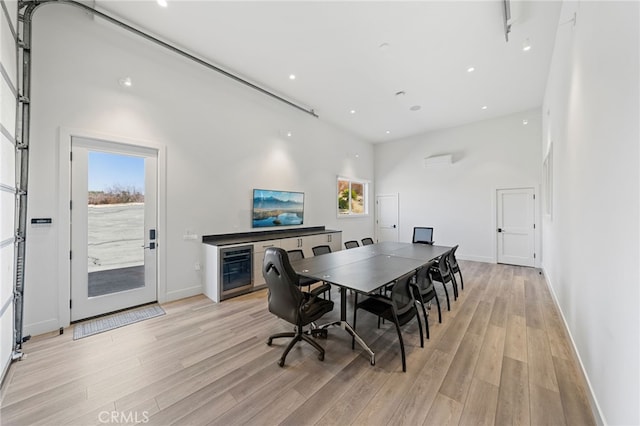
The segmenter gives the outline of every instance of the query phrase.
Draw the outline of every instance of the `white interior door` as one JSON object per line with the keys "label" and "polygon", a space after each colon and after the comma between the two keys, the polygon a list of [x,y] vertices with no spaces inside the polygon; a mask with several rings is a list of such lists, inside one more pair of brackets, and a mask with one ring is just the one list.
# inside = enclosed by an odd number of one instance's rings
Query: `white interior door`
{"label": "white interior door", "polygon": [[399,215],[398,194],[391,194],[389,195],[378,195],[376,198],[376,230],[377,242],[388,241],[398,242],[398,219]]}
{"label": "white interior door", "polygon": [[152,149],[81,138],[72,138],[71,175],[71,320],[74,321],[157,300],[157,175],[157,151]]}
{"label": "white interior door", "polygon": [[498,263],[502,263],[532,267],[535,263],[535,248],[534,239],[535,223],[534,218],[535,207],[534,188],[523,188],[521,189],[502,189],[497,191],[497,244],[498,252],[497,257]]}

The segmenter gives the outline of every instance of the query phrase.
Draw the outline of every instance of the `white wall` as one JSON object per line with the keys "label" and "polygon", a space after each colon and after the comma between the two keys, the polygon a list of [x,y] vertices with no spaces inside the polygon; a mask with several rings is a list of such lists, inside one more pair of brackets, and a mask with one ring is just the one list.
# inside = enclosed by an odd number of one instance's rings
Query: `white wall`
{"label": "white wall", "polygon": [[[640,364],[639,221],[639,139],[639,74],[639,8],[637,2],[582,2],[564,4],[559,28],[544,101],[543,153],[553,141],[553,215],[544,219],[543,268],[559,304],[600,410],[601,419],[605,424],[620,425],[640,424],[639,402]],[[577,16],[576,25],[569,21],[575,11]]]}
{"label": "white wall", "polygon": [[[376,190],[378,194],[399,193],[399,241],[411,241],[413,226],[433,226],[435,243],[445,245],[460,245],[458,252],[460,258],[482,261],[496,262],[496,220],[495,193],[498,188],[532,187],[538,192],[541,166],[540,155],[541,121],[538,109],[458,127],[431,132],[426,134],[375,146],[375,164]],[[424,158],[444,154],[453,154],[454,165],[428,168],[423,167]],[[528,119],[528,125],[523,125],[523,119]]]}
{"label": "white wall", "polygon": [[[374,219],[342,220],[336,218],[336,175],[373,179],[373,150],[371,146],[334,128],[319,120],[105,23],[96,21],[77,9],[66,5],[45,5],[37,11],[34,18],[31,166],[30,170],[29,217],[53,217],[53,227],[30,229],[27,247],[25,319],[27,333],[36,334],[69,324],[68,312],[58,300],[70,284],[63,279],[67,265],[58,263],[58,240],[67,238],[65,224],[58,223],[57,211],[69,200],[59,199],[58,176],[60,164],[57,139],[60,127],[79,129],[154,143],[166,147],[166,217],[167,235],[159,236],[166,250],[166,293],[158,295],[161,300],[170,300],[202,292],[202,275],[193,268],[201,255],[200,242],[182,239],[186,231],[200,235],[251,230],[250,214],[252,187],[305,191],[305,226],[321,226],[344,231],[343,238],[360,238],[372,233]],[[128,90],[118,86],[118,80],[125,75],[133,79],[133,87]],[[282,136],[285,130],[292,130],[293,138]]]}
{"label": "white wall", "polygon": [[3,71],[0,75],[0,194],[0,383],[3,378],[10,361],[13,348],[14,335],[13,331],[14,315],[13,293],[15,269],[14,261],[15,203],[15,189],[16,185],[15,166],[15,147],[17,76],[17,63],[15,30],[17,26],[17,1],[6,1],[6,13],[4,8],[0,8],[0,66]]}

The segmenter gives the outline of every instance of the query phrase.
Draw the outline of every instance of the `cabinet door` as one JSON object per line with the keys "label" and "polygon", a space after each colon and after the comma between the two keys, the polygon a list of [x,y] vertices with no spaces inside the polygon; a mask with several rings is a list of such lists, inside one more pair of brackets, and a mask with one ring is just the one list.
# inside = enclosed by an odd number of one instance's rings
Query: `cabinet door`
{"label": "cabinet door", "polygon": [[268,240],[270,241],[265,241],[254,243],[253,260],[253,283],[254,287],[266,284],[264,278],[262,274],[262,269],[264,257],[264,252],[266,248],[271,247],[279,247],[279,240]]}
{"label": "cabinet door", "polygon": [[335,232],[337,233],[332,233],[328,234],[328,238],[329,242],[328,243],[333,251],[339,251],[343,249],[341,236],[341,232]]}
{"label": "cabinet door", "polygon": [[279,246],[283,249],[287,251],[297,249],[302,249],[303,245],[303,238],[301,237],[298,237],[294,238],[289,238],[277,240],[279,241]]}
{"label": "cabinet door", "polygon": [[332,251],[338,251],[342,249],[341,244],[341,233],[330,233],[328,234],[320,234],[308,236],[303,239],[303,250],[306,257],[312,257],[313,255],[312,248],[316,246],[323,245],[329,245]]}

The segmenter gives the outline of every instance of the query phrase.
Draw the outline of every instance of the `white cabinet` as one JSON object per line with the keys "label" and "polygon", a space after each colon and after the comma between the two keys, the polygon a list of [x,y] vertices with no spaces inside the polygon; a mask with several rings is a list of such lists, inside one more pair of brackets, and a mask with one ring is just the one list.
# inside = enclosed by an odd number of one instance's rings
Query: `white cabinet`
{"label": "white cabinet", "polygon": [[305,240],[304,251],[305,257],[309,257],[313,256],[312,248],[316,246],[325,245],[329,245],[332,251],[338,251],[342,249],[341,235],[340,231],[335,233],[329,233],[313,235],[306,237]]}
{"label": "white cabinet", "polygon": [[219,264],[220,258],[220,251],[229,247],[253,245],[252,273],[254,289],[264,288],[266,284],[262,272],[263,263],[265,250],[270,247],[279,247],[287,251],[291,250],[302,249],[305,257],[313,257],[312,248],[319,245],[329,245],[332,251],[338,251],[342,249],[342,245],[341,232],[325,232],[325,233],[286,238],[276,238],[271,240],[257,241],[244,240],[247,242],[230,245],[226,245],[204,244],[205,271],[205,280],[203,292],[213,301],[218,302],[222,299],[219,284],[220,268]]}
{"label": "white cabinet", "polygon": [[287,251],[292,250],[299,249],[303,249],[305,237],[298,237],[294,238],[289,238],[277,240],[279,241],[279,247]]}

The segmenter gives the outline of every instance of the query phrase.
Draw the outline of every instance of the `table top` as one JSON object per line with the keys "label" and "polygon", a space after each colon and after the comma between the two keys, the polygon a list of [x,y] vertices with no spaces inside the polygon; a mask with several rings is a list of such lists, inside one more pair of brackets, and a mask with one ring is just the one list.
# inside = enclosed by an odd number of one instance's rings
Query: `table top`
{"label": "table top", "polygon": [[292,266],[299,275],[324,281],[359,292],[369,294],[407,273],[420,267],[448,251],[449,247],[409,243],[384,242],[293,261]]}

